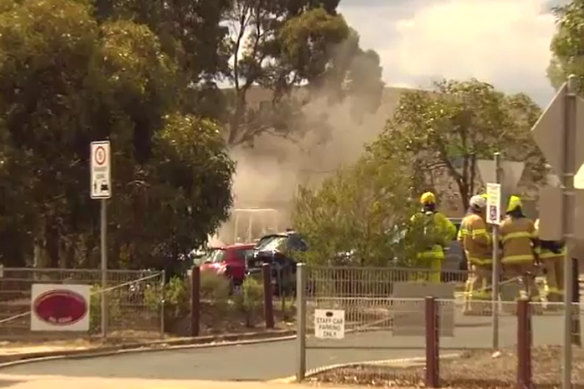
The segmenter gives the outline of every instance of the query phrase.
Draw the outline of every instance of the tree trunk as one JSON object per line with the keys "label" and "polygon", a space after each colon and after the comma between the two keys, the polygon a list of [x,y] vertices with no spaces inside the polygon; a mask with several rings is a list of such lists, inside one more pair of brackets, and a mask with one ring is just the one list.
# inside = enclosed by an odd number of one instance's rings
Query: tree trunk
{"label": "tree trunk", "polygon": [[55,223],[53,220],[49,219],[45,227],[45,246],[48,262],[48,267],[55,268],[59,267],[59,245],[60,235]]}

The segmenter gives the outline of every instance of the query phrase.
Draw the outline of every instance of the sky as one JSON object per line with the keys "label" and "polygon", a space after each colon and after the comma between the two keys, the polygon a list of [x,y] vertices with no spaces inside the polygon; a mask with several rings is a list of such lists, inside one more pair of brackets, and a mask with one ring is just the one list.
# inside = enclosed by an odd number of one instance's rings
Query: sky
{"label": "sky", "polygon": [[555,93],[545,75],[550,58],[550,42],[555,30],[555,20],[550,11],[550,5],[564,0],[340,0],[340,10],[350,25],[360,33],[362,47],[376,50],[381,56],[384,80],[387,85],[428,88],[433,80],[444,78],[465,79],[473,77],[493,84],[499,89],[508,93],[525,92],[541,106],[546,106]]}

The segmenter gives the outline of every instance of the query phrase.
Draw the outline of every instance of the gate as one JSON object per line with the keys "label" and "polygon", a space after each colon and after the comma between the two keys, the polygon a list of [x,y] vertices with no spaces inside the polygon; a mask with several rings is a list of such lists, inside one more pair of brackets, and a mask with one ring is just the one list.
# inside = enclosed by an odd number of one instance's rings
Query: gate
{"label": "gate", "polygon": [[[4,268],[0,276],[0,337],[13,340],[22,340],[44,338],[61,338],[98,336],[103,334],[101,315],[101,298],[105,296],[107,309],[105,335],[113,338],[136,339],[159,337],[164,333],[164,281],[165,276],[163,271],[121,270],[107,270],[107,288],[101,290],[101,271],[92,269],[48,269],[26,268]],[[91,285],[90,310],[90,329],[88,333],[41,332],[31,331],[31,289],[33,284],[66,284]]]}
{"label": "gate", "polygon": [[[461,313],[464,302],[465,284],[470,272],[462,271],[441,272],[442,283],[436,284],[429,283],[431,269],[343,267],[318,267],[299,264],[297,268],[297,324],[298,336],[297,377],[301,379],[308,373],[317,373],[322,366],[367,361],[383,361],[414,357],[423,357],[426,349],[425,336],[425,296],[432,295],[437,298],[441,335],[454,338],[455,322],[462,325],[466,323],[482,325],[487,334],[490,323],[490,317],[463,318]],[[331,318],[344,316],[342,334],[335,333],[339,328],[333,325],[331,332],[322,337],[322,328],[315,328],[323,315],[327,315]],[[467,347],[454,339],[446,343],[447,348],[455,349]],[[488,339],[479,338],[477,344],[468,346],[487,347],[491,344]]]}

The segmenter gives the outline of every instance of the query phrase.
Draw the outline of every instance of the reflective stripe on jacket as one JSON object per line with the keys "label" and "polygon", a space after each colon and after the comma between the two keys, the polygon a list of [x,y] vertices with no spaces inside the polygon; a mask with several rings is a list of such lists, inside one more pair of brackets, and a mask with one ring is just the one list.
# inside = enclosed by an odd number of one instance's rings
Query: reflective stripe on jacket
{"label": "reflective stripe on jacket", "polygon": [[502,263],[510,264],[515,263],[533,262],[535,260],[534,251],[534,241],[537,237],[537,233],[533,221],[525,217],[517,218],[507,217],[502,223],[500,227],[500,238],[503,249]]}
{"label": "reflective stripe on jacket", "polygon": [[487,227],[482,217],[476,214],[470,214],[462,220],[461,229],[464,225],[465,230],[461,235],[463,246],[468,260],[472,263],[479,266],[486,266],[492,264],[492,240],[491,236],[487,230]]}
{"label": "reflective stripe on jacket", "polygon": [[[566,254],[566,250],[565,246],[563,242],[557,241],[548,241],[540,240],[539,244],[536,248],[536,252],[540,260],[559,260],[564,258]],[[539,237],[539,218],[535,225],[535,234]]]}
{"label": "reflective stripe on jacket", "polygon": [[427,260],[438,259],[443,260],[445,256],[443,247],[447,246],[456,236],[456,228],[453,223],[440,212],[435,212],[432,214],[418,213],[413,216],[411,220],[424,217],[428,218],[429,235],[434,242],[429,248],[419,253],[418,257]]}
{"label": "reflective stripe on jacket", "polygon": [[551,250],[547,249],[541,248],[538,249],[538,257],[542,260],[556,260],[563,259],[566,254],[566,250],[564,246],[560,251],[561,252],[555,252]]}

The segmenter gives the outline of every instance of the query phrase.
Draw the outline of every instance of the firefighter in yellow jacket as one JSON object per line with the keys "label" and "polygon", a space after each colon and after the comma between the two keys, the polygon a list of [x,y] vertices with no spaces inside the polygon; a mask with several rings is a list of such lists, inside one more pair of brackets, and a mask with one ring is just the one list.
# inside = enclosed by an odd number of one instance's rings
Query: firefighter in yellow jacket
{"label": "firefighter in yellow jacket", "polygon": [[533,297],[536,293],[536,288],[534,280],[535,264],[535,252],[537,245],[537,234],[534,222],[523,215],[521,199],[517,196],[511,196],[506,210],[507,216],[500,226],[500,236],[503,254],[501,260],[504,272],[507,279],[516,279],[520,281],[521,288],[519,297]]}
{"label": "firefighter in yellow jacket", "polygon": [[466,257],[474,273],[468,292],[468,297],[471,302],[471,310],[486,308],[482,306],[475,306],[472,302],[479,300],[490,300],[490,291],[492,259],[492,239],[490,234],[487,229],[485,219],[486,200],[485,196],[475,195],[470,200],[470,208],[469,213],[463,220],[461,227],[465,228],[462,238],[462,242]]}
{"label": "firefighter in yellow jacket", "polygon": [[432,269],[427,280],[433,283],[440,283],[442,263],[445,258],[444,248],[456,237],[456,228],[452,222],[443,214],[437,211],[436,206],[436,198],[434,194],[430,192],[426,192],[421,196],[420,201],[422,207],[421,212],[417,213],[412,217],[412,221],[416,222],[420,222],[424,224],[423,232],[426,242],[426,246],[424,250],[417,255],[422,264]]}
{"label": "firefighter in yellow jacket", "polygon": [[[566,251],[563,242],[557,241],[551,241],[539,240],[539,244],[537,252],[540,260],[546,272],[547,296],[548,301],[553,302],[559,302],[563,301],[563,286],[564,281],[563,262],[565,258]],[[536,234],[539,236],[539,218],[535,223]]]}
{"label": "firefighter in yellow jacket", "polygon": [[[465,253],[465,259],[467,263],[467,267],[468,273],[467,279],[465,283],[464,298],[465,303],[464,310],[470,309],[470,302],[472,287],[475,281],[475,277],[476,271],[475,266],[468,260],[468,255],[464,249],[464,241],[468,234],[468,228],[467,226],[468,216],[474,213],[473,209],[469,205],[469,208],[465,216],[461,222],[457,235],[457,240]],[[484,193],[479,196],[484,198],[486,203],[488,198],[487,194]]]}

